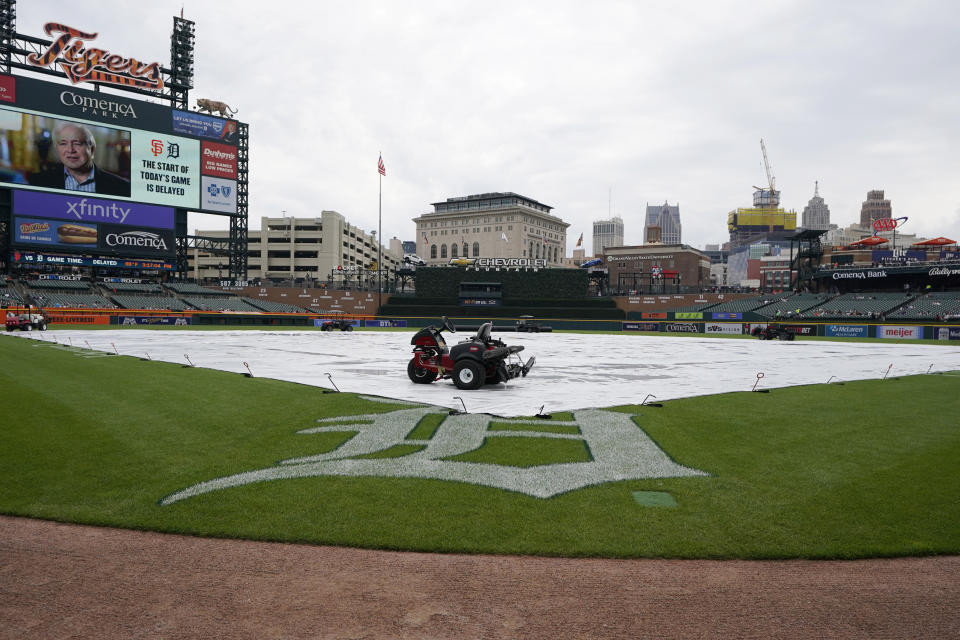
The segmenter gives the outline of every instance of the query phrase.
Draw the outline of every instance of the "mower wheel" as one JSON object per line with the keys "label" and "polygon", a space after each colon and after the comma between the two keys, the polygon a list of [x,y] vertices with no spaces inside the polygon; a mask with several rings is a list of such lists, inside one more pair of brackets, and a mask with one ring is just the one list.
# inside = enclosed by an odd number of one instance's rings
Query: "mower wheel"
{"label": "mower wheel", "polygon": [[353,325],[351,324],[347,324],[349,325],[345,325],[342,329],[344,331],[353,331]]}
{"label": "mower wheel", "polygon": [[412,382],[419,384],[427,384],[433,382],[437,376],[437,372],[422,368],[417,366],[417,362],[416,358],[412,358],[409,362],[407,368],[408,376]]}
{"label": "mower wheel", "polygon": [[453,379],[456,386],[462,390],[474,390],[479,388],[485,383],[485,371],[483,366],[478,362],[468,359],[462,359],[455,363],[453,371]]}

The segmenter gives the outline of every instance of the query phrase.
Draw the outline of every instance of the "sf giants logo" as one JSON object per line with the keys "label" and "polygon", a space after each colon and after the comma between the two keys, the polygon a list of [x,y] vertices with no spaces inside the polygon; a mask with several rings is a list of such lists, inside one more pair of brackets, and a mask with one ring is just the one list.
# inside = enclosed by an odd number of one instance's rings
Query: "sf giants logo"
{"label": "sf giants logo", "polygon": [[[151,139],[151,152],[155,157],[160,156],[164,153],[164,141],[157,139]],[[179,143],[166,143],[167,157],[169,158],[179,158]]]}
{"label": "sf giants logo", "polygon": [[66,76],[75,84],[82,82],[96,82],[158,90],[164,87],[159,63],[144,64],[133,58],[125,58],[101,49],[84,47],[84,40],[91,40],[97,37],[98,33],[87,33],[59,23],[47,23],[44,28],[47,35],[61,33],[43,54],[29,54],[26,59],[32,66],[44,67],[58,61]]}

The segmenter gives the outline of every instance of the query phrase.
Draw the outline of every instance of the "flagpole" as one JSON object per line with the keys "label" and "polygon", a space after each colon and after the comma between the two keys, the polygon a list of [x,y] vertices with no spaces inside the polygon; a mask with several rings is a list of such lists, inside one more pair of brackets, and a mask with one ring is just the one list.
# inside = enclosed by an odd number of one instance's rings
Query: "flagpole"
{"label": "flagpole", "polygon": [[383,175],[381,172],[378,177],[379,186],[378,207],[378,237],[377,241],[378,247],[378,258],[377,262],[378,272],[378,305],[377,314],[379,314],[382,306],[382,285],[381,281],[382,267],[382,179]]}

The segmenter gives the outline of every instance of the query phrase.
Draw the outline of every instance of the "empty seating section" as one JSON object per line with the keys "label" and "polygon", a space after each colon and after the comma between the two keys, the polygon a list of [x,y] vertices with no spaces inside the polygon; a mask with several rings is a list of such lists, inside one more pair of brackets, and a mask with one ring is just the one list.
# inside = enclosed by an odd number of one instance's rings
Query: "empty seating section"
{"label": "empty seating section", "polygon": [[34,302],[45,308],[77,308],[100,309],[112,309],[117,307],[102,295],[96,294],[67,293],[53,292],[45,292],[41,294],[38,293],[31,296]]}
{"label": "empty seating section", "polygon": [[21,297],[17,290],[13,287],[8,285],[8,283],[0,281],[0,306],[7,306],[11,304],[19,304],[23,302]]}
{"label": "empty seating section", "polygon": [[692,312],[713,311],[715,306],[719,303],[713,302],[703,303],[697,305],[691,305],[670,309],[670,311],[683,313]]}
{"label": "empty seating section", "polygon": [[887,315],[887,319],[920,320],[953,320],[960,319],[960,292],[935,292],[920,297],[907,303]]}
{"label": "empty seating section", "polygon": [[232,297],[234,294],[220,290],[210,289],[202,287],[193,283],[165,283],[163,287],[178,294],[198,297]]}
{"label": "empty seating section", "polygon": [[720,303],[709,308],[709,313],[741,313],[751,311],[761,306],[771,298],[768,296],[762,296],[758,297],[744,298]]}
{"label": "empty seating section", "polygon": [[49,290],[51,289],[64,290],[89,291],[91,287],[90,283],[79,280],[63,280],[40,279],[23,282],[26,286],[32,289],[36,289]]}
{"label": "empty seating section", "polygon": [[269,312],[286,313],[303,313],[307,311],[306,309],[285,303],[281,303],[272,301],[254,299],[243,297],[243,301],[252,306],[263,311]]}
{"label": "empty seating section", "polygon": [[859,293],[839,295],[800,314],[805,318],[847,318],[851,317],[876,318],[887,315],[902,305],[911,301],[911,297],[897,293]]}
{"label": "empty seating section", "polygon": [[111,300],[120,308],[131,309],[156,310],[185,311],[193,308],[177,298],[167,296],[144,296],[128,294],[115,294],[110,296]]}
{"label": "empty seating section", "polygon": [[192,307],[198,310],[211,311],[229,311],[252,312],[261,312],[263,311],[249,304],[240,298],[232,296],[224,297],[200,297],[184,296],[183,300]]}
{"label": "empty seating section", "polygon": [[818,306],[823,304],[832,297],[832,294],[797,294],[786,296],[775,296],[768,298],[770,302],[755,309],[756,313],[770,318],[785,317],[794,317]]}
{"label": "empty seating section", "polygon": [[103,282],[101,284],[104,288],[117,293],[151,293],[160,294],[164,292],[159,284],[149,283],[121,283]]}

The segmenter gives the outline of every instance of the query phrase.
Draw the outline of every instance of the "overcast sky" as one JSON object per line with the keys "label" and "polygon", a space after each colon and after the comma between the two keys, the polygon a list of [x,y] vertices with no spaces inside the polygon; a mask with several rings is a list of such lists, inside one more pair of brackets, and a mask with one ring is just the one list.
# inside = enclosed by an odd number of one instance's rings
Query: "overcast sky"
{"label": "overcast sky", "polygon": [[[646,204],[680,204],[683,243],[699,248],[728,240],[726,216],[733,208],[751,206],[753,186],[767,184],[759,139],[764,138],[783,205],[800,216],[818,184],[836,225],[859,222],[860,205],[871,189],[884,189],[896,216],[909,216],[902,232],[960,239],[960,38],[957,34],[960,4],[954,0],[613,2],[564,0],[279,2],[164,0],[145,3],[111,0],[83,3],[23,0],[17,6],[17,32],[44,38],[43,25],[50,21],[100,33],[89,45],[168,66],[173,15],[196,21],[195,88],[189,97],[223,100],[239,111],[236,117],[250,125],[250,229],[259,228],[261,216],[311,217],[332,209],[369,231],[378,227],[378,156],[381,152],[388,173],[382,181],[382,229],[385,238],[415,239],[414,217],[433,210],[431,203],[476,193],[512,191],[554,207],[553,213],[568,223],[567,255],[582,232],[587,253],[592,253],[592,221],[622,216],[627,244],[640,244]],[[189,230],[229,228],[225,218],[191,213]]]}

